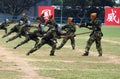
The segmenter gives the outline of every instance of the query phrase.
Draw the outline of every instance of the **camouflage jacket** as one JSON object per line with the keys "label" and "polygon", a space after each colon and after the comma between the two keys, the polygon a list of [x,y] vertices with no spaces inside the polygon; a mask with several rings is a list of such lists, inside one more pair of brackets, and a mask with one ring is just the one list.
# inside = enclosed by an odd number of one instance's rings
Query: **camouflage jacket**
{"label": "camouflage jacket", "polygon": [[56,30],[53,28],[51,29],[45,34],[44,33],[43,39],[47,40],[50,41],[48,40],[53,40],[57,41],[57,37]]}
{"label": "camouflage jacket", "polygon": [[7,23],[5,22],[3,22],[0,26],[7,26]]}
{"label": "camouflage jacket", "polygon": [[65,30],[67,35],[70,34],[74,34],[76,32],[76,28],[74,23],[70,23],[72,24],[67,24],[61,28],[63,29],[61,30]]}
{"label": "camouflage jacket", "polygon": [[39,24],[44,24],[45,22],[45,18],[42,16],[40,17],[35,18],[41,23]]}
{"label": "camouflage jacket", "polygon": [[21,20],[25,23],[27,23],[28,20],[27,17],[23,17],[19,20]]}
{"label": "camouflage jacket", "polygon": [[46,23],[47,26],[48,24],[51,25],[55,26],[56,24],[56,23],[53,19],[49,19]]}
{"label": "camouflage jacket", "polygon": [[93,30],[91,34],[89,35],[92,36],[98,36],[102,37],[103,35],[102,31],[101,30],[101,22],[97,19],[93,20],[90,21],[90,22],[86,24],[86,28],[91,29],[89,30]]}

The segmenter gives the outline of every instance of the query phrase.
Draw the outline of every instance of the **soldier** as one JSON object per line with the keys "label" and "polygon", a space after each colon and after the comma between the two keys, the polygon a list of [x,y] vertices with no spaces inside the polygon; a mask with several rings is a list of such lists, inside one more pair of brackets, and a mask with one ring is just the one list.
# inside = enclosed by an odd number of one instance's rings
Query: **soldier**
{"label": "soldier", "polygon": [[2,38],[6,37],[15,32],[18,32],[21,27],[19,26],[21,26],[28,22],[27,16],[24,12],[22,15],[22,17],[19,21],[19,23],[12,28],[11,28],[10,32],[9,32],[2,37]]}
{"label": "soldier", "polygon": [[37,17],[36,20],[38,20],[39,24],[44,24],[45,22],[44,13],[43,13],[39,16],[41,17]]}
{"label": "soldier", "polygon": [[49,27],[48,32],[51,28],[55,28],[56,24],[57,25],[55,21],[54,19],[53,21],[53,15],[51,15],[47,18],[49,19],[46,23],[45,25]]}
{"label": "soldier", "polygon": [[[68,24],[67,24],[61,28],[63,29],[61,30],[65,30],[66,32],[65,36],[66,34],[66,36],[69,35],[74,35],[75,31],[76,33],[76,28],[74,23],[73,22],[73,18],[72,17],[68,17]],[[70,38],[71,42],[71,44],[73,51],[75,48],[75,41],[74,36],[72,37],[63,38],[63,39],[62,43],[55,49],[59,49],[58,50],[62,48]]]}
{"label": "soldier", "polygon": [[31,40],[35,41],[35,47],[37,45],[39,41],[38,37],[42,37],[45,32],[44,29],[44,22],[45,24],[44,14],[41,14],[40,17],[35,18],[37,19],[32,18],[35,20],[37,20],[39,24],[37,30],[36,30],[33,32],[29,32],[26,37],[25,40],[20,43],[16,46],[13,48],[15,49],[20,46],[30,41]]}
{"label": "soldier", "polygon": [[27,55],[29,55],[39,49],[45,44],[47,44],[51,46],[52,48],[50,54],[50,56],[54,56],[54,54],[56,47],[57,40],[56,39],[56,29],[53,28],[51,29],[45,34],[44,35],[42,38],[40,43],[39,43],[26,54]]}
{"label": "soldier", "polygon": [[19,20],[23,21],[23,24],[27,23],[28,20],[27,15],[26,13],[22,13],[22,18]]}
{"label": "soldier", "polygon": [[30,26],[30,21],[29,21],[24,25],[20,27],[22,28],[19,28],[19,30],[16,35],[6,41],[6,42],[10,42],[10,41],[14,40],[19,37],[24,36],[26,37],[30,29],[29,30]]}
{"label": "soldier", "polygon": [[7,28],[5,27],[9,26],[10,21],[8,20],[10,19],[5,19],[5,20],[0,26],[0,31],[1,29],[6,31],[5,32],[7,35]]}
{"label": "soldier", "polygon": [[36,19],[38,21],[39,25],[38,24],[39,29],[39,33],[40,32],[44,33],[45,23],[44,13],[42,13],[39,18],[38,16]]}
{"label": "soldier", "polygon": [[[21,42],[16,46],[15,45],[14,49],[18,48],[18,47],[23,45],[23,44],[27,43],[31,40],[35,41],[35,46],[34,47],[39,43],[39,39],[38,38],[40,34],[38,34],[38,31],[33,31],[35,32],[28,33],[28,34],[25,39],[25,40]],[[41,36],[40,35],[40,37],[41,37]]]}
{"label": "soldier", "polygon": [[13,48],[15,49],[20,46],[30,41],[31,40],[35,41],[35,47],[39,42],[39,41],[38,37],[42,37],[45,33],[44,31],[40,30],[39,26],[37,29],[38,30],[33,31],[35,32],[30,32],[26,35],[25,40],[20,43],[16,46]]}
{"label": "soldier", "polygon": [[80,27],[85,27],[93,31],[92,32],[90,35],[90,38],[88,39],[87,44],[85,49],[85,53],[81,56],[88,56],[89,55],[89,51],[91,46],[95,41],[96,45],[96,48],[99,54],[99,56],[102,56],[102,50],[101,43],[101,39],[103,35],[102,31],[101,30],[101,23],[97,18],[97,13],[91,13],[90,17],[91,19],[91,21],[90,22],[85,24],[81,24]]}

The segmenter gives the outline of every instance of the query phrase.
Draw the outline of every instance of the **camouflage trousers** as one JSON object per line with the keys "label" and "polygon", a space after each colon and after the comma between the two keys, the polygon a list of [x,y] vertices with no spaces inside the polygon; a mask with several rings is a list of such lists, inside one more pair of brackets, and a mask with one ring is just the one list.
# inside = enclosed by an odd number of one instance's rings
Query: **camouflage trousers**
{"label": "camouflage trousers", "polygon": [[64,38],[60,45],[57,47],[57,49],[61,49],[66,43],[68,40],[71,40],[71,44],[73,51],[75,48],[75,39],[73,38]]}
{"label": "camouflage trousers", "polygon": [[41,48],[43,45],[47,44],[51,46],[52,48],[50,52],[50,56],[54,56],[54,54],[56,47],[56,42],[53,38],[53,41],[52,39],[48,40],[44,39],[41,39],[41,42],[38,44],[27,53],[27,55],[29,55],[34,52]]}
{"label": "camouflage trousers", "polygon": [[85,52],[89,52],[90,49],[92,44],[95,42],[96,46],[96,48],[99,54],[103,54],[102,53],[101,41],[101,37],[92,37],[92,36],[88,39],[87,44],[85,50]]}
{"label": "camouflage trousers", "polygon": [[20,42],[17,46],[14,47],[14,49],[18,48],[18,47],[23,45],[23,44],[27,43],[31,40],[35,41],[35,46],[39,43],[39,39],[36,37],[31,38],[28,36],[27,36],[24,41]]}
{"label": "camouflage trousers", "polygon": [[15,32],[17,33],[18,31],[19,30],[15,27],[13,28],[6,34],[2,36],[2,38],[6,37]]}
{"label": "camouflage trousers", "polygon": [[6,35],[7,33],[7,29],[5,25],[0,25],[0,30],[5,30]]}

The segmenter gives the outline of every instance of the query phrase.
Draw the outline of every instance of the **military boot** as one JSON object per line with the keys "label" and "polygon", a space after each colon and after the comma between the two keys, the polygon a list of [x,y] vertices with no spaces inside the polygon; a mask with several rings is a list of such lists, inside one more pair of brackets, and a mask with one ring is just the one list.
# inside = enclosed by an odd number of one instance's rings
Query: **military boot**
{"label": "military boot", "polygon": [[99,55],[97,56],[101,57],[102,56],[102,52],[99,52]]}
{"label": "military boot", "polygon": [[89,54],[89,52],[85,52],[82,56],[88,56]]}
{"label": "military boot", "polygon": [[54,51],[51,51],[50,54],[50,56],[54,56]]}
{"label": "military boot", "polygon": [[97,56],[101,57],[102,55],[102,53],[101,53]]}

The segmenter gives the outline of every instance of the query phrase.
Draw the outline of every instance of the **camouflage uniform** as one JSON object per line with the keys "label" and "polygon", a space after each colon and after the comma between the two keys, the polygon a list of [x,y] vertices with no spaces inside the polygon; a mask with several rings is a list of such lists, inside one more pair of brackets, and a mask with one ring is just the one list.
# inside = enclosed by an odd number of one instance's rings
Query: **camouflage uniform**
{"label": "camouflage uniform", "polygon": [[[101,43],[101,39],[103,35],[102,31],[101,30],[101,23],[97,18],[94,20],[90,21],[90,23],[87,23],[85,26],[85,27],[91,29],[89,30],[93,30],[91,34],[90,33],[90,38],[88,39],[87,44],[85,50],[85,54],[84,52],[83,56],[88,56],[91,45],[95,42],[96,44],[96,48],[99,54],[99,56],[102,56],[102,50]],[[82,25],[81,24],[81,26],[82,26]]]}
{"label": "camouflage uniform", "polygon": [[42,16],[36,18],[36,21],[37,19],[40,24],[44,24],[45,22],[45,20],[44,15],[40,15]]}
{"label": "camouflage uniform", "polygon": [[50,18],[49,19],[46,23],[45,26],[46,24],[49,28],[48,31],[53,28],[55,28],[56,24],[57,25],[55,21],[55,20],[52,19],[52,17]]}
{"label": "camouflage uniform", "polygon": [[34,31],[34,32],[29,33],[26,37],[24,41],[20,42],[17,46],[14,47],[14,49],[18,48],[18,47],[23,45],[23,44],[27,43],[31,40],[35,41],[35,47],[39,42],[38,35],[38,31]]}
{"label": "camouflage uniform", "polygon": [[23,17],[19,20],[23,21],[23,23],[27,23],[28,19],[27,17]]}
{"label": "camouflage uniform", "polygon": [[22,36],[27,37],[27,35],[29,32],[29,27],[31,26],[23,25],[25,26],[21,27],[16,35],[6,41],[7,42],[9,42],[16,39],[17,38]]}
{"label": "camouflage uniform", "polygon": [[29,55],[39,49],[45,44],[47,44],[51,46],[52,48],[51,53],[50,51],[50,56],[54,56],[54,54],[56,47],[56,42],[57,44],[56,37],[56,30],[55,29],[51,29],[45,34],[44,35],[42,38],[40,43],[38,44],[27,53],[27,55]]}
{"label": "camouflage uniform", "polygon": [[38,30],[36,30],[33,32],[29,32],[26,36],[25,40],[20,43],[16,46],[13,48],[15,49],[20,46],[30,41],[31,40],[35,41],[35,47],[39,42],[39,41],[38,37],[42,37],[45,32],[44,29],[44,25],[43,24],[45,23],[45,19],[44,19],[43,15],[41,16],[36,18],[36,21],[37,19],[39,23]]}
{"label": "camouflage uniform", "polygon": [[[68,35],[74,35],[75,31],[76,33],[76,28],[74,23],[69,23],[61,28],[63,29],[61,30],[65,30],[66,31],[65,35],[67,36]],[[59,44],[61,45],[57,47],[57,49],[61,49],[66,43],[70,38],[71,42],[72,49],[75,49],[75,41],[74,37],[69,37],[67,38],[63,38],[63,40],[61,44]]]}
{"label": "camouflage uniform", "polygon": [[37,21],[38,19],[39,26],[38,24],[39,30],[40,32],[44,33],[44,29],[45,25],[44,26],[45,22],[44,14],[40,15],[42,16],[36,18]]}
{"label": "camouflage uniform", "polygon": [[0,26],[0,30],[5,30],[6,35],[7,33],[7,28],[5,28],[9,25],[5,22],[3,22]]}
{"label": "camouflage uniform", "polygon": [[[2,37],[2,38],[6,37],[15,32],[16,32],[16,33],[20,31],[18,30],[22,27],[19,26],[21,26],[26,23],[27,23],[28,20],[27,17],[22,17],[19,21],[19,23],[12,28],[11,29],[7,34]],[[22,20],[23,23],[22,24],[20,23]]]}

